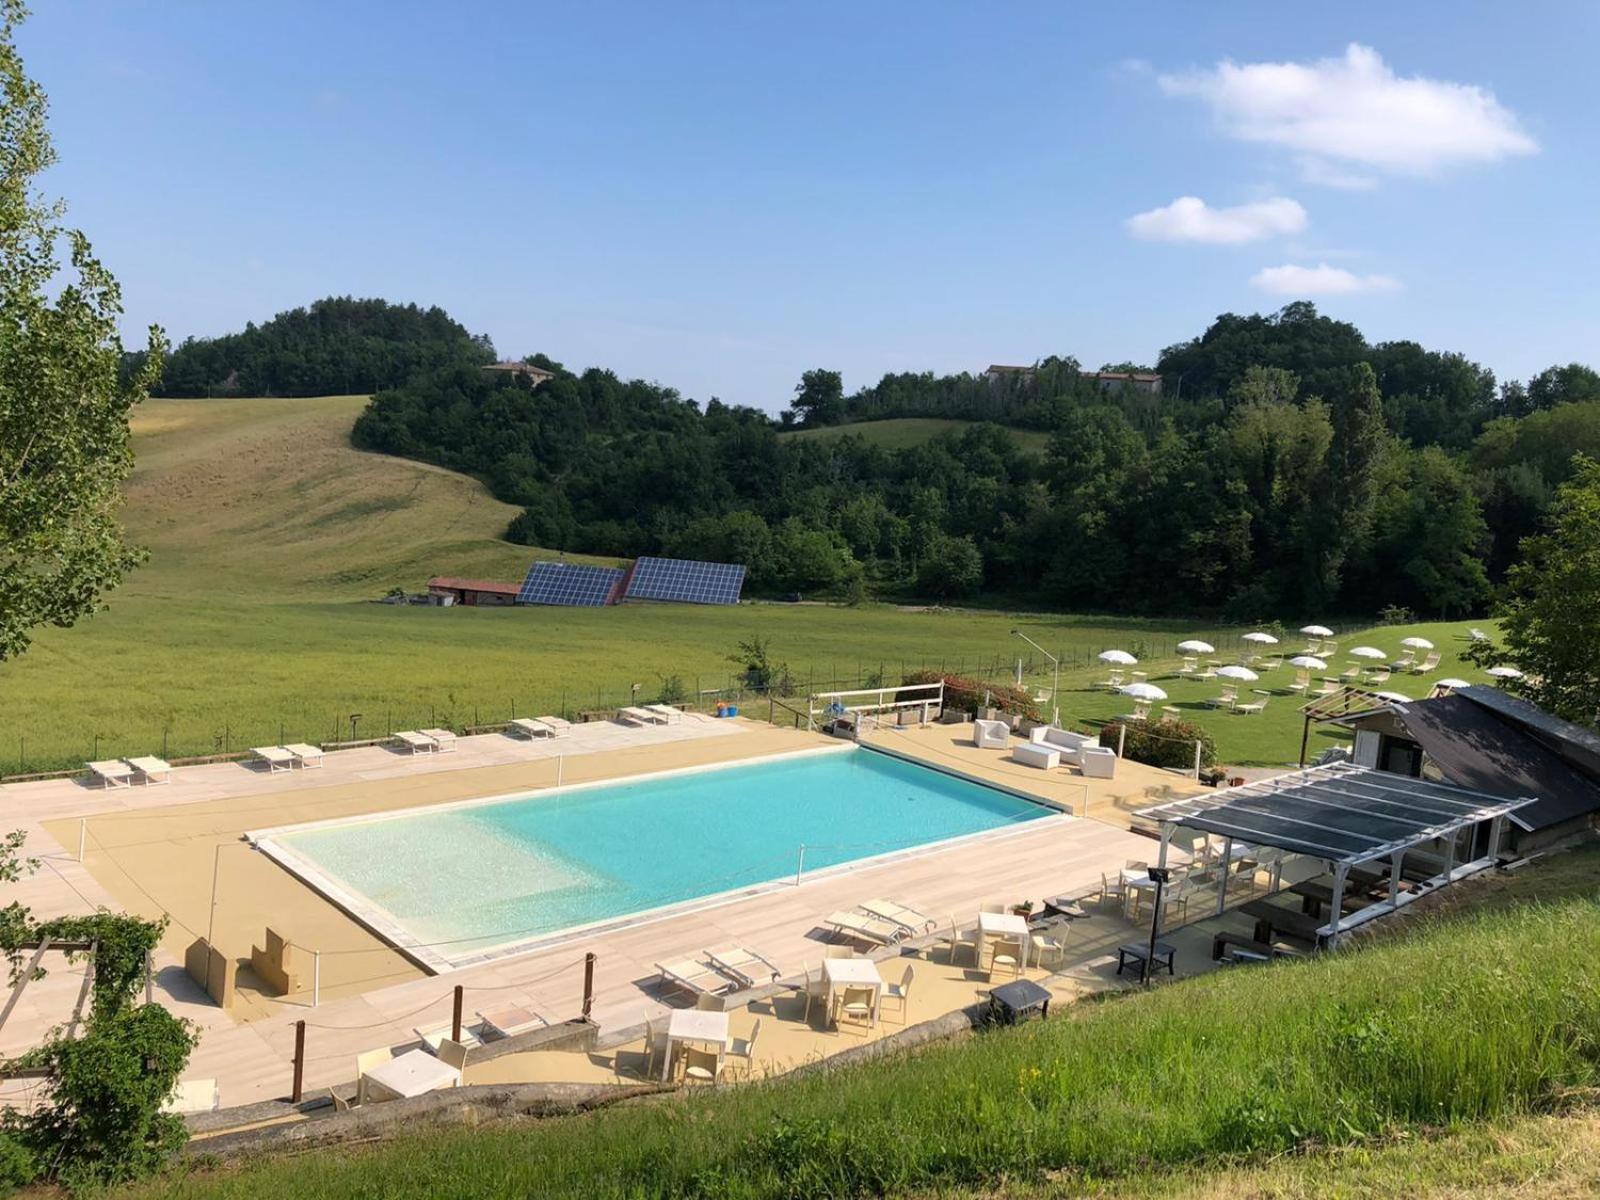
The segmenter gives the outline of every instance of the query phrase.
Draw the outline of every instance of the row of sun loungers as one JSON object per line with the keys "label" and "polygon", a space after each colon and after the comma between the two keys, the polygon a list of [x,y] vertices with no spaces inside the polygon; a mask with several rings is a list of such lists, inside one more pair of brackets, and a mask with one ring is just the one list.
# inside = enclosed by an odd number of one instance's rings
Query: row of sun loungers
{"label": "row of sun loungers", "polygon": [[255,761],[265,764],[270,773],[291,770],[297,766],[303,769],[317,768],[323,765],[324,754],[320,747],[302,743],[294,743],[278,746],[254,747],[251,752]]}
{"label": "row of sun loungers", "polygon": [[571,730],[571,723],[560,717],[547,715],[536,718],[520,718],[512,720],[506,728],[509,733],[529,738],[554,737],[567,736]]}
{"label": "row of sun loungers", "polygon": [[104,788],[131,786],[136,778],[147,785],[170,783],[172,766],[165,761],[153,756],[139,756],[124,759],[92,761],[86,764],[89,772]]}
{"label": "row of sun loungers", "polygon": [[681,722],[683,715],[681,710],[665,704],[653,704],[622,708],[617,715],[624,723],[634,725],[668,725]]}
{"label": "row of sun loungers", "polygon": [[892,900],[877,899],[864,902],[851,909],[833,912],[823,923],[835,934],[870,945],[893,945],[909,937],[925,933],[933,929],[937,923],[933,917]]}
{"label": "row of sun loungers", "polygon": [[700,959],[688,957],[655,964],[662,981],[697,997],[701,995],[717,995],[736,990],[746,990],[778,979],[780,972],[771,961],[759,953],[746,947],[734,945],[702,951]]}
{"label": "row of sun loungers", "polygon": [[418,731],[398,731],[392,735],[413,755],[420,753],[443,753],[454,752],[456,748],[456,734],[449,730],[435,728]]}

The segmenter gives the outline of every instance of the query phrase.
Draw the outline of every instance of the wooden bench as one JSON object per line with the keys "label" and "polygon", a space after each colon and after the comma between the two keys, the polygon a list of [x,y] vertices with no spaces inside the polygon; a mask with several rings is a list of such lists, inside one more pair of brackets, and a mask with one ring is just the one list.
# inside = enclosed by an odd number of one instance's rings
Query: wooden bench
{"label": "wooden bench", "polygon": [[1211,956],[1214,961],[1222,961],[1230,948],[1258,957],[1267,959],[1296,956],[1295,952],[1287,950],[1245,934],[1224,931],[1216,934],[1213,939]]}
{"label": "wooden bench", "polygon": [[1314,948],[1321,943],[1320,931],[1324,923],[1321,919],[1311,917],[1299,912],[1283,908],[1264,900],[1255,900],[1240,906],[1239,911],[1256,919],[1254,940],[1271,944],[1275,936],[1304,943]]}

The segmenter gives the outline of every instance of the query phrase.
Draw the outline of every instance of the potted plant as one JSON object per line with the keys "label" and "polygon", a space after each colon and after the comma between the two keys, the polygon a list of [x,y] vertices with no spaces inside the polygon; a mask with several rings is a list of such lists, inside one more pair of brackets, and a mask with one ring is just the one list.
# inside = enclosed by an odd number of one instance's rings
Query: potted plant
{"label": "potted plant", "polygon": [[1034,908],[1034,903],[1030,900],[1013,905],[1011,910],[1014,915],[1020,916],[1026,918],[1030,917]]}

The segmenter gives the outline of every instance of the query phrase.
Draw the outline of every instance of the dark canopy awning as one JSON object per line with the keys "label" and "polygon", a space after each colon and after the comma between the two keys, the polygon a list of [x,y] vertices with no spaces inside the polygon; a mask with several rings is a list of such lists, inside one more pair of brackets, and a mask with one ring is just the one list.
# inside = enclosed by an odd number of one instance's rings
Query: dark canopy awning
{"label": "dark canopy awning", "polygon": [[1343,763],[1291,772],[1260,782],[1184,798],[1141,810],[1137,815],[1151,820],[1351,865],[1383,857],[1509,813],[1533,801],[1532,797],[1510,798]]}

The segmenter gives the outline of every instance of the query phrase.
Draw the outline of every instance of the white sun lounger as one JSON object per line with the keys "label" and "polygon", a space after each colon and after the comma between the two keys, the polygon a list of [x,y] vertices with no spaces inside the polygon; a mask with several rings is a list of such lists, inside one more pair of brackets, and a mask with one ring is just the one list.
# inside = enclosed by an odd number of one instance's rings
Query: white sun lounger
{"label": "white sun lounger", "polygon": [[658,715],[665,724],[673,724],[682,721],[684,713],[680,709],[664,704],[651,704],[643,706],[645,710]]}
{"label": "white sun lounger", "polygon": [[867,944],[890,945],[899,941],[906,933],[905,927],[897,923],[860,910],[840,910],[831,914],[824,922],[833,932]]}
{"label": "white sun lounger", "polygon": [[323,765],[324,753],[320,747],[303,743],[292,743],[280,747],[290,754],[302,769],[319,768]]}
{"label": "white sun lounger", "polygon": [[654,964],[663,982],[673,984],[685,991],[697,996],[701,994],[719,994],[733,989],[736,984],[708,966],[690,958]]}
{"label": "white sun lounger", "polygon": [[547,728],[555,736],[566,736],[572,730],[572,723],[562,717],[553,715],[543,715],[535,719],[537,723]]}
{"label": "white sun lounger", "polygon": [[171,782],[171,765],[163,759],[153,756],[130,757],[122,761],[137,772],[146,785],[159,783],[166,784]]}
{"label": "white sun lounger", "polygon": [[432,738],[418,731],[398,731],[392,735],[405,746],[413,756],[418,753],[435,753],[438,749],[438,743]]}
{"label": "white sun lounger", "polygon": [[645,709],[637,707],[625,707],[618,710],[618,718],[625,723],[636,725],[652,725],[665,724],[665,720],[658,715]]}
{"label": "white sun lounger", "polygon": [[455,752],[456,748],[457,736],[453,731],[440,728],[430,728],[421,731],[423,735],[433,740],[436,744],[437,753]]}
{"label": "white sun lounger", "polygon": [[101,760],[88,762],[87,767],[90,773],[98,779],[103,787],[131,786],[134,770],[121,760]]}
{"label": "white sun lounger", "polygon": [[280,746],[253,747],[251,753],[257,759],[266,763],[270,774],[281,770],[287,771],[292,769],[295,759],[294,755],[286,749]]}
{"label": "white sun lounger", "polygon": [[517,718],[509,722],[507,726],[507,733],[519,734],[529,739],[556,736],[555,731],[542,720],[526,718]]}
{"label": "white sun lounger", "polygon": [[936,919],[920,911],[895,901],[886,899],[873,899],[861,903],[858,908],[870,914],[894,923],[914,934],[932,931],[938,924]]}
{"label": "white sun lounger", "polygon": [[773,963],[764,956],[745,947],[734,945],[701,952],[712,966],[733,980],[742,989],[754,988],[758,983],[766,984],[776,980],[780,973]]}

